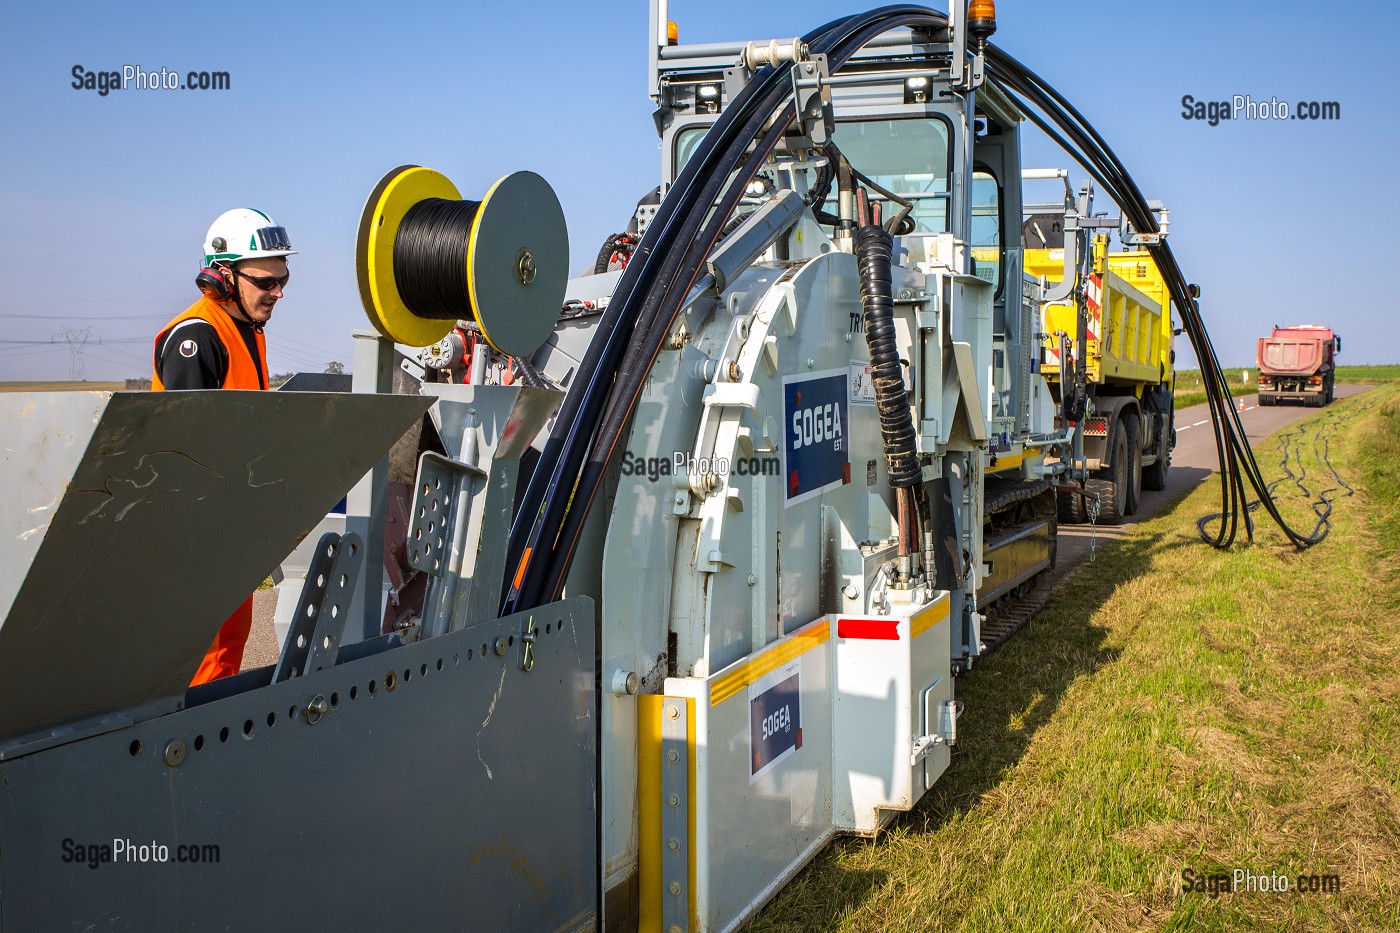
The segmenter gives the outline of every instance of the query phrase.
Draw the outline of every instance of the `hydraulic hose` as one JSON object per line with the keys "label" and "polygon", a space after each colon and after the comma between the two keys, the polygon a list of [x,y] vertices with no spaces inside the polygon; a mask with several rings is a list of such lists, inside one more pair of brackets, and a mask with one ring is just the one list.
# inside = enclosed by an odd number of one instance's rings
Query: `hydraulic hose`
{"label": "hydraulic hose", "polygon": [[882,226],[867,224],[856,230],[855,249],[858,262],[864,331],[871,362],[872,378],[890,485],[899,489],[917,486],[922,476],[917,457],[915,433],[896,343],[892,290],[892,237]]}

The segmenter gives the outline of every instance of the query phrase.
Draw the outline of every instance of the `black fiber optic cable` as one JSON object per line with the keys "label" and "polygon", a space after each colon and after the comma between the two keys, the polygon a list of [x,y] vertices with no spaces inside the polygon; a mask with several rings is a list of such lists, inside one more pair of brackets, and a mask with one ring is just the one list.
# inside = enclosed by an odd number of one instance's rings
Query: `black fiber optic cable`
{"label": "black fiber optic cable", "polygon": [[[725,109],[667,193],[618,284],[572,387],[526,491],[510,536],[508,566],[513,576],[501,611],[518,611],[559,596],[585,517],[627,424],[658,348],[742,191],[793,117],[787,65],[762,68]],[[1198,307],[1168,246],[1161,242],[1148,247],[1165,279],[1202,366],[1216,430],[1222,473],[1222,502],[1230,518],[1213,544],[1226,548],[1233,542],[1241,512],[1249,535],[1253,528],[1244,502],[1246,477],[1260,494],[1266,508],[1298,547],[1316,542],[1287,528],[1267,492],[1228,394]],[[1025,97],[1033,107],[1017,101],[1023,112],[1075,158],[1121,207],[1137,231],[1157,232],[1156,220],[1132,178],[1087,119],[1042,79],[994,46],[988,46],[989,75],[997,82]],[[804,38],[814,53],[826,54],[833,73],[876,35],[903,26],[934,28],[946,26],[946,16],[921,7],[895,5],[833,22]],[[761,144],[753,145],[766,124],[768,131]]]}
{"label": "black fiber optic cable", "polygon": [[[628,332],[650,333],[662,298],[669,294],[678,309],[684,290],[677,286],[681,270],[704,260],[693,256],[697,240],[675,237],[675,226],[696,227],[682,218],[692,211],[710,214],[716,189],[779,106],[788,106],[777,122],[788,123],[792,117],[788,76],[792,65],[762,68],[726,108],[667,193],[614,294],[608,313],[615,311],[613,326]],[[584,450],[597,425],[603,396],[620,370],[613,364],[591,372],[586,388],[577,383],[569,393],[579,401],[571,406],[568,399],[533,477],[512,531],[508,566],[517,573],[503,603],[503,612],[513,611],[544,601],[538,589],[545,576],[539,560],[558,547],[566,565],[547,574],[561,586],[574,546],[556,533],[570,502],[578,498],[581,509],[574,522],[580,523],[598,479],[590,475],[588,491],[578,483]],[[826,26],[803,38],[815,52],[826,52],[837,67],[874,36],[889,29],[925,21],[936,25],[943,18],[916,6],[898,6],[856,15]],[[609,352],[598,353],[610,361],[621,355],[615,330],[595,336],[589,350],[605,341]],[[735,184],[739,192],[762,162],[752,162]],[[616,399],[622,411],[631,411],[630,388]],[[681,244],[682,257],[669,256],[668,242]],[[710,198],[696,197],[697,185],[709,191]],[[633,307],[632,294],[641,290],[640,307]],[[569,425],[561,437],[560,423]]]}
{"label": "black fiber optic cable", "polygon": [[415,204],[405,215],[395,236],[393,255],[395,282],[403,303],[418,317],[442,320],[470,319],[474,316],[469,295],[468,273],[464,258],[467,254],[471,227],[481,202],[429,198]]}

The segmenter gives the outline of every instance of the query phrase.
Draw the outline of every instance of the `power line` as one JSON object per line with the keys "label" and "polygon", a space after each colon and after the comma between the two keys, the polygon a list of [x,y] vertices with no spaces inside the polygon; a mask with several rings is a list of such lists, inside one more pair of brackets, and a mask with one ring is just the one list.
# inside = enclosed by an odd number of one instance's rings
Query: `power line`
{"label": "power line", "polygon": [[277,334],[275,340],[280,343],[284,341],[299,345],[308,349],[314,350],[318,353],[327,354],[331,353],[331,351],[321,346],[312,344],[284,334]]}
{"label": "power line", "polygon": [[[105,338],[98,336],[92,338],[95,342],[105,344],[123,344],[146,343],[151,342],[151,338],[143,337]],[[37,340],[4,338],[0,340],[0,344],[15,345],[46,345],[59,342],[60,334],[48,340]]]}
{"label": "power line", "polygon": [[[69,297],[49,295],[33,295],[6,293],[0,293],[0,299],[35,301],[52,301],[74,303],[80,302],[89,304],[93,303],[93,299],[86,297]],[[103,298],[102,303],[106,304],[169,305],[169,301],[162,299],[119,299]]]}
{"label": "power line", "polygon": [[55,320],[64,319],[97,320],[145,320],[158,319],[167,316],[163,314],[120,315],[86,315],[65,313],[50,315],[0,312],[0,318],[15,319]]}

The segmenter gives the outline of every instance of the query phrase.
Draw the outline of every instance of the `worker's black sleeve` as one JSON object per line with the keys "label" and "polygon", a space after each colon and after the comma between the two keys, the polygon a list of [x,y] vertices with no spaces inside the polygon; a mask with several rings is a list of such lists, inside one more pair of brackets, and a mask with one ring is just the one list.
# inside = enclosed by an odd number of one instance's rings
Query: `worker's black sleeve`
{"label": "worker's black sleeve", "polygon": [[165,334],[155,350],[156,363],[160,378],[166,389],[217,389],[222,387],[228,371],[228,359],[226,350],[212,325],[201,320],[187,320]]}

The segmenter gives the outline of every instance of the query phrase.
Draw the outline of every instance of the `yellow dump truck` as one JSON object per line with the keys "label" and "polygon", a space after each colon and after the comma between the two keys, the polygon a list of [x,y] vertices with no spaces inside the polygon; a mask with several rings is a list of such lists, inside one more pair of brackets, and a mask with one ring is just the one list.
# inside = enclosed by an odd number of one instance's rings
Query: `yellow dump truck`
{"label": "yellow dump truck", "polygon": [[[1107,234],[1093,236],[1091,271],[1085,283],[1086,326],[1083,361],[1062,358],[1079,347],[1078,312],[1074,293],[1062,303],[1045,305],[1041,329],[1043,336],[1042,371],[1058,401],[1063,397],[1062,366],[1067,362],[1084,368],[1087,399],[1082,432],[1084,466],[1087,471],[1086,491],[1097,494],[1100,523],[1116,524],[1137,511],[1141,489],[1164,490],[1175,439],[1173,423],[1174,352],[1170,300],[1165,282],[1147,250],[1109,252]],[[1064,249],[1025,249],[1024,268],[1029,275],[1058,283],[1064,276]],[[1073,523],[1086,520],[1086,497],[1064,490],[1059,495],[1060,521]]]}

